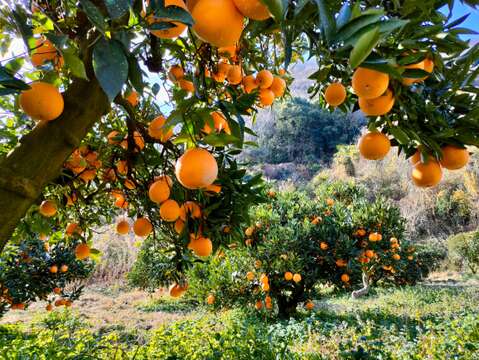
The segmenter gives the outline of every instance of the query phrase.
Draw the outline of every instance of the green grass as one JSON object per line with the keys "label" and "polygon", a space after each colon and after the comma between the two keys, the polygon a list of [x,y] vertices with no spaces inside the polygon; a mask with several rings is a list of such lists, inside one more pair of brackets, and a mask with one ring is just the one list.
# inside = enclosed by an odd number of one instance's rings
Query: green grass
{"label": "green grass", "polygon": [[0,358],[11,359],[227,359],[233,360],[250,359],[470,359],[479,359],[479,293],[477,287],[455,287],[417,286],[398,289],[393,288],[376,290],[367,297],[356,300],[350,299],[349,295],[330,295],[318,300],[316,310],[311,313],[302,312],[297,318],[281,322],[272,321],[245,310],[237,309],[219,313],[212,313],[187,307],[193,305],[179,301],[157,300],[144,305],[144,311],[185,311],[195,311],[194,319],[183,320],[144,332],[111,326],[94,332],[87,323],[68,311],[53,313],[34,320],[31,324],[0,326]]}

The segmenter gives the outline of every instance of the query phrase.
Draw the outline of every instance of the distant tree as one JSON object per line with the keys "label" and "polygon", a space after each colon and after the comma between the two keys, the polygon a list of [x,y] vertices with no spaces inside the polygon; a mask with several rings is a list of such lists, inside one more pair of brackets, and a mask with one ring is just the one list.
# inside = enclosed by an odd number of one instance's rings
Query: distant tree
{"label": "distant tree", "polygon": [[338,145],[343,144],[351,144],[358,135],[362,123],[350,115],[346,115],[340,112],[331,112],[321,109],[318,105],[301,98],[294,98],[280,105],[274,119],[260,129],[258,142],[259,148],[250,152],[251,159],[256,162],[273,163],[279,163],[290,162],[303,163],[319,162],[330,163]]}

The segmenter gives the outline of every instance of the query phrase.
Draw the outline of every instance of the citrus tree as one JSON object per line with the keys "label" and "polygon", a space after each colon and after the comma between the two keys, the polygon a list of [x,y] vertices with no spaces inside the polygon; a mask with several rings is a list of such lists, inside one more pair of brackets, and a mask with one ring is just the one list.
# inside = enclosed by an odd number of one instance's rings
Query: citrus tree
{"label": "citrus tree", "polygon": [[[83,259],[99,255],[90,242],[97,225],[124,217],[134,218],[133,230],[137,236],[155,238],[157,248],[166,252],[175,268],[165,278],[180,294],[187,285],[182,274],[195,258],[209,256],[216,248],[240,240],[250,206],[263,200],[260,176],[250,176],[235,158],[246,144],[244,134],[251,133],[246,120],[254,117],[259,107],[268,107],[285,94],[290,78],[285,69],[307,52],[318,60],[319,70],[311,77],[317,81],[311,93],[325,92],[326,104],[353,111],[355,100],[343,85],[351,78],[362,109],[369,117],[369,128],[375,131],[359,144],[362,154],[378,160],[394,145],[411,155],[419,146],[421,155],[412,177],[425,186],[435,184],[441,169],[434,160],[424,163],[426,157],[441,159],[443,167],[456,168],[468,161],[463,146],[477,143],[477,99],[472,84],[476,71],[477,46],[470,48],[458,35],[468,32],[458,26],[463,19],[452,22],[438,10],[445,1],[403,1],[381,4],[371,1],[351,3],[338,1],[228,0],[149,0],[79,0],[4,2],[0,10],[1,43],[0,91],[2,112],[0,154],[0,250],[10,241],[20,244],[22,240],[63,232],[65,244],[75,243],[76,258]],[[14,56],[5,55],[22,38],[25,51]],[[122,234],[130,231],[128,222],[120,220],[116,229]]]}

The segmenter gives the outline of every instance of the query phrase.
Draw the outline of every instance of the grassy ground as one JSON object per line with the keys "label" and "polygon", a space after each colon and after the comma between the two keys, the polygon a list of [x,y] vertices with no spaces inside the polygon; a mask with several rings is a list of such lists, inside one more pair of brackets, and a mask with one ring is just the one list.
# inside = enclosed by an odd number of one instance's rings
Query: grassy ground
{"label": "grassy ground", "polygon": [[121,289],[90,288],[70,312],[58,311],[47,315],[37,307],[25,312],[10,312],[2,321],[0,328],[0,358],[11,359],[206,359],[447,359],[479,359],[479,285],[477,277],[463,277],[452,274],[434,274],[430,282],[413,287],[374,290],[369,296],[358,300],[353,300],[346,294],[317,299],[315,310],[309,313],[303,312],[297,318],[284,322],[275,322],[259,316],[248,310],[238,309],[217,313],[212,313],[188,303],[171,301],[158,295],[149,298],[142,292],[125,292]]}

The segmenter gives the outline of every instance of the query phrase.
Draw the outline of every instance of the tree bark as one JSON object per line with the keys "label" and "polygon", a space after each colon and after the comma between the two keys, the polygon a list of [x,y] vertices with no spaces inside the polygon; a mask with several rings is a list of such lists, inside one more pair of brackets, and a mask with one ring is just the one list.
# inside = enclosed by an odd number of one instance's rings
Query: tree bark
{"label": "tree bark", "polygon": [[355,299],[368,294],[370,287],[369,276],[364,272],[363,271],[362,276],[363,288],[360,289],[352,292],[352,298],[354,298]]}
{"label": "tree bark", "polygon": [[63,95],[65,104],[63,113],[60,117],[50,122],[40,123],[29,133],[22,138],[17,146],[0,164],[0,254],[18,223],[24,216],[29,208],[41,194],[45,186],[58,175],[64,162],[81,142],[91,128],[109,109],[109,101],[95,78],[91,77],[90,81],[75,79]]}

